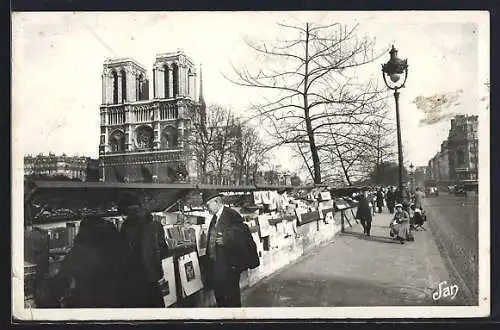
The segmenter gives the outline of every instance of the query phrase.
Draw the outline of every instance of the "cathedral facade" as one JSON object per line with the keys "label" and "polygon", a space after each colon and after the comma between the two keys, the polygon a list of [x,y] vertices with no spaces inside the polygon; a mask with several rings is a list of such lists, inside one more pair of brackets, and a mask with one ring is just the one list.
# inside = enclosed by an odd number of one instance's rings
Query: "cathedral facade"
{"label": "cathedral facade", "polygon": [[181,51],[171,53],[158,54],[153,65],[152,90],[153,94],[151,99],[149,94],[150,84],[146,68],[131,58],[109,59],[104,62],[102,78],[102,103],[100,107],[100,142],[99,147],[100,181],[114,182],[197,182],[196,160],[187,140],[193,128],[192,122],[200,119],[205,110],[200,79],[200,94],[197,89],[197,70],[191,59]]}

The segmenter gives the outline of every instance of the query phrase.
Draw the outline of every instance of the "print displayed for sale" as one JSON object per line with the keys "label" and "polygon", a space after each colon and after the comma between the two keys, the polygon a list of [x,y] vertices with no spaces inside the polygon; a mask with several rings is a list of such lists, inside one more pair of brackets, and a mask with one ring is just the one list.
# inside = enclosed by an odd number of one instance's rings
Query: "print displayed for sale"
{"label": "print displayed for sale", "polygon": [[174,261],[173,257],[169,257],[162,260],[162,265],[164,280],[161,287],[163,296],[164,303],[166,308],[173,304],[177,302],[177,298],[176,283],[174,265]]}
{"label": "print displayed for sale", "polygon": [[[13,102],[12,112],[13,150],[12,276],[13,315],[20,320],[39,321],[229,320],[234,319],[370,319],[427,317],[456,318],[486,316],[490,314],[489,207],[489,12],[422,11],[168,12],[27,12],[14,12],[12,22]],[[161,42],[150,36],[157,34],[169,36]]]}
{"label": "print displayed for sale", "polygon": [[178,263],[182,289],[183,296],[189,296],[195,293],[203,288],[203,284],[201,278],[201,273],[197,255],[196,251],[189,254],[183,255],[178,259]]}

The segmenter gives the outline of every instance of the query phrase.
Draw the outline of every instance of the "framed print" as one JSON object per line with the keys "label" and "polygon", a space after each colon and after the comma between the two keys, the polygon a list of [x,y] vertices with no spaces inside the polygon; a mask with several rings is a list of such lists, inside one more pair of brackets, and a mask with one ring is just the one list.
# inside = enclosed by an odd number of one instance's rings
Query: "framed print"
{"label": "framed print", "polygon": [[258,216],[257,220],[259,228],[259,233],[260,237],[266,237],[270,235],[271,227],[270,223],[269,225],[269,219],[272,217],[268,214],[262,214]]}
{"label": "framed print", "polygon": [[175,276],[174,261],[173,257],[169,257],[162,260],[162,266],[164,277],[163,275],[163,280],[161,286],[162,293],[164,302],[166,307],[176,303],[177,299],[176,284]]}
{"label": "framed print", "polygon": [[203,288],[203,285],[201,277],[201,273],[197,253],[193,252],[188,254],[180,256],[178,260],[179,272],[182,287],[182,291],[184,296],[189,296],[195,293]]}

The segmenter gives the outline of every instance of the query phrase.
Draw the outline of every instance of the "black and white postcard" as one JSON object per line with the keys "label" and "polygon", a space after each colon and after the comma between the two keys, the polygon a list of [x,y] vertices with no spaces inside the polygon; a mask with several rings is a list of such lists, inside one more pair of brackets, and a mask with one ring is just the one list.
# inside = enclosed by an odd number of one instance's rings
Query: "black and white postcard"
{"label": "black and white postcard", "polygon": [[436,11],[138,12],[12,12],[12,255],[13,317],[33,321],[82,320],[152,320],[461,318],[490,316],[490,100],[489,96],[490,18],[487,11]]}

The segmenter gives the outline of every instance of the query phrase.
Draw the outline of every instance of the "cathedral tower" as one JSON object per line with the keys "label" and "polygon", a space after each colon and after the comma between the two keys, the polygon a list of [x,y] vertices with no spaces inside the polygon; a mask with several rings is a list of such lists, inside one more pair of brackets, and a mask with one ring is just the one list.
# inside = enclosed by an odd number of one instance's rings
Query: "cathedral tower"
{"label": "cathedral tower", "polygon": [[196,100],[197,93],[196,90],[196,69],[190,58],[181,51],[159,54],[158,53],[153,69],[154,93],[154,99],[170,99],[180,97]]}
{"label": "cathedral tower", "polygon": [[105,61],[102,77],[102,104],[120,104],[128,102],[133,102],[143,100],[147,100],[149,97],[149,87],[146,69],[134,60],[129,58],[124,58],[122,59],[109,59]]}
{"label": "cathedral tower", "polygon": [[191,129],[191,122],[198,108],[196,85],[196,70],[190,58],[179,50],[173,53],[159,54],[153,66],[153,99],[149,99],[149,86],[146,68],[132,59],[110,59],[104,62],[102,78],[101,131],[99,148],[101,172],[101,180],[106,181],[137,182],[151,182],[196,181],[196,163],[186,141]]}

